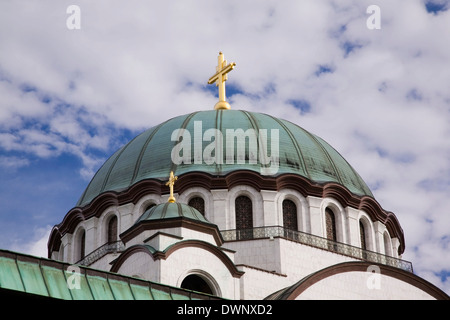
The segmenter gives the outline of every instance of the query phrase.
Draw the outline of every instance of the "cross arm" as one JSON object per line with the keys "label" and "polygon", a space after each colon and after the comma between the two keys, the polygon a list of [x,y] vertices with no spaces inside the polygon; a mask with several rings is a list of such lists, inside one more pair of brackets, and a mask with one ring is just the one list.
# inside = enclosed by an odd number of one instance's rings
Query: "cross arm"
{"label": "cross arm", "polygon": [[225,75],[232,70],[233,70],[236,65],[237,64],[233,62],[233,63],[228,64],[225,68],[219,71],[215,74],[208,80],[208,84],[212,84],[218,80],[220,74]]}

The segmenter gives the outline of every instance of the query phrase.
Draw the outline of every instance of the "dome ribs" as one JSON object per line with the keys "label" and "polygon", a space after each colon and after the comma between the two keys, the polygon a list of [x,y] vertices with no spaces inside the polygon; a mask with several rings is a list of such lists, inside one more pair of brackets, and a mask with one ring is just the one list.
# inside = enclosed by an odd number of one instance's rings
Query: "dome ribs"
{"label": "dome ribs", "polygon": [[[151,179],[163,179],[171,171],[178,175],[199,171],[216,176],[223,176],[238,170],[252,170],[261,174],[266,169],[276,169],[271,175],[278,175],[287,173],[298,174],[318,183],[333,181],[347,187],[353,194],[373,196],[364,181],[342,156],[324,140],[291,122],[261,113],[238,110],[211,110],[191,113],[172,118],[142,133],[112,155],[93,177],[76,206],[83,206],[91,202],[97,195],[108,191],[119,192],[132,186],[142,180]],[[176,163],[171,159],[174,146],[179,146],[180,142],[171,138],[171,133],[184,128],[183,134],[194,135],[194,145],[186,149],[191,152],[194,147],[194,157],[190,158],[191,162]],[[221,162],[211,159],[212,163],[205,163],[204,154],[205,143],[209,143],[203,135],[210,129],[214,129],[223,134],[223,149]],[[260,130],[265,130],[266,139],[257,145],[265,149],[256,149],[260,160],[256,163],[250,162],[250,149],[254,152],[255,146],[248,144],[246,135],[241,136],[241,129],[245,134],[249,129],[258,134]],[[229,128],[231,138],[244,137],[245,157],[244,163],[237,158],[238,151],[233,152],[234,159],[228,157],[228,139],[226,134]],[[269,136],[267,130],[272,134],[272,130],[278,130],[274,144],[279,143],[276,155],[272,154],[272,144],[265,141]],[[200,133],[195,133],[197,120],[200,124]],[[201,155],[200,159],[196,158],[196,154]],[[234,134],[238,129],[240,135]],[[263,156],[268,159],[261,160]]]}
{"label": "dome ribs", "polygon": [[[180,128],[181,129],[186,129],[186,128],[191,120],[194,116],[194,115],[198,113],[199,112],[193,112],[186,116],[186,118],[183,122]],[[172,165],[170,169],[169,167],[168,170],[169,174],[172,170],[173,171],[175,175],[176,171],[177,167],[179,166],[172,161]],[[173,143],[174,146],[178,143],[179,139],[175,139],[177,140]],[[169,176],[169,175],[170,174],[166,175]]]}
{"label": "dome ribs", "polygon": [[167,121],[160,124],[154,128],[154,129],[146,140],[140,152],[137,160],[131,181],[131,185],[135,183],[140,169],[143,156],[151,140],[152,140],[154,136],[157,132],[159,128],[168,121],[167,119]]}
{"label": "dome ribs", "polygon": [[[274,120],[282,127],[289,136],[290,139],[296,151],[297,155],[298,162],[293,163],[291,164],[293,167],[299,164],[300,164],[302,172],[303,171],[305,175],[305,176],[311,179],[311,176],[307,169],[306,163],[305,163],[301,148],[297,141],[290,130],[287,127],[282,121],[276,118],[272,117],[270,117]],[[289,163],[290,161],[286,156],[286,162]]]}

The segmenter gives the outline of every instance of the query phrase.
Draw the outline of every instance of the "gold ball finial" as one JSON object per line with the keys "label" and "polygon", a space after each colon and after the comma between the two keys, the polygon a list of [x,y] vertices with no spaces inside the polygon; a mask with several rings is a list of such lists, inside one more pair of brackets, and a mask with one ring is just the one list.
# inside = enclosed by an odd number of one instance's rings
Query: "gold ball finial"
{"label": "gold ball finial", "polygon": [[215,110],[230,110],[231,108],[230,104],[228,102],[224,101],[220,101],[216,103],[214,107]]}

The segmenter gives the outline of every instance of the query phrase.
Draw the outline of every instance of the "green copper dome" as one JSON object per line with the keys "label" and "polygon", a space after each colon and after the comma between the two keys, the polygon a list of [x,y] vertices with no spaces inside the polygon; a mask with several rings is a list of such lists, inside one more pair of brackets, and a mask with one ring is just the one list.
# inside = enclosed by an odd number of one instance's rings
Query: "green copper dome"
{"label": "green copper dome", "polygon": [[197,220],[206,223],[210,223],[199,211],[192,207],[185,204],[180,203],[176,202],[172,203],[167,201],[166,203],[160,204],[147,209],[135,223],[136,224],[140,223],[141,221],[145,221],[165,219],[184,217],[193,220]]}
{"label": "green copper dome", "polygon": [[317,136],[288,121],[260,113],[235,110],[213,110],[195,112],[170,119],[142,133],[112,155],[96,173],[78,202],[77,207],[86,205],[99,195],[108,191],[123,191],[142,180],[151,178],[167,181],[171,170],[177,176],[196,171],[218,176],[223,176],[236,170],[250,170],[265,175],[278,176],[286,173],[297,174],[317,183],[335,182],[345,187],[351,192],[360,196],[368,195],[373,197],[371,191],[359,175],[339,153],[326,142]]}

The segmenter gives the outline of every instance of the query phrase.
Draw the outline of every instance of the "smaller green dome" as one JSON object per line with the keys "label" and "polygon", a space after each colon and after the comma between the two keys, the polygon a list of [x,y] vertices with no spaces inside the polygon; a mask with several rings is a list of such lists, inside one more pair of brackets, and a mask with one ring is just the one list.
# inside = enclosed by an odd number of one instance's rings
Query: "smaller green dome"
{"label": "smaller green dome", "polygon": [[135,225],[142,221],[146,221],[166,219],[177,218],[182,217],[206,223],[211,224],[199,211],[189,205],[176,202],[169,202],[161,204],[152,207],[146,210],[136,222]]}

